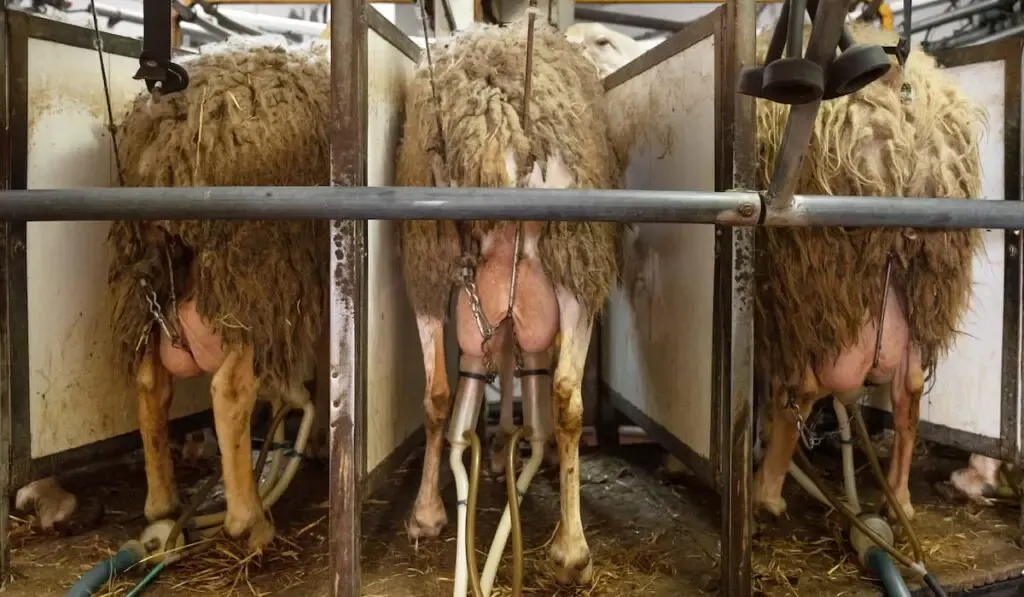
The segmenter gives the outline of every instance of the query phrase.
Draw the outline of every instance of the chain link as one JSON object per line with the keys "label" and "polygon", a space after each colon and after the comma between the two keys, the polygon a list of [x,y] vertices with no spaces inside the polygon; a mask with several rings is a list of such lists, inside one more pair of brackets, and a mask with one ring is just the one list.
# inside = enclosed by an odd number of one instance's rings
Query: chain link
{"label": "chain link", "polygon": [[[492,339],[497,329],[507,321],[512,319],[518,280],[518,266],[521,250],[521,224],[517,224],[514,243],[513,265],[511,275],[508,306],[504,315],[496,324],[490,324],[484,312],[475,281],[475,273],[474,260],[468,256],[463,256],[462,265],[460,269],[460,283],[466,293],[477,326],[482,338],[481,349],[484,354],[485,366],[488,378],[493,378],[495,371],[494,363],[487,346],[488,342]],[[514,324],[512,328],[513,340],[513,349],[516,359],[516,376],[521,372],[523,365],[522,357]]]}
{"label": "chain link", "polygon": [[[806,422],[794,400],[791,397],[787,407],[792,410],[801,439],[804,445],[808,450],[812,450],[816,448],[826,441],[841,436],[842,427],[832,431],[821,433],[814,432],[813,428],[817,423],[823,411],[819,410],[812,421]],[[851,407],[858,408],[863,398],[861,398]],[[847,421],[847,427],[851,423]]]}
{"label": "chain link", "polygon": [[169,275],[170,306],[177,325],[172,325],[165,316],[160,303],[159,298],[155,290],[146,278],[142,278],[138,281],[145,292],[145,297],[151,317],[143,327],[136,347],[136,351],[140,350],[148,337],[154,323],[158,324],[162,331],[170,340],[173,347],[188,351],[188,348],[177,330],[180,326],[174,276],[173,262],[169,246],[165,246],[165,254]]}

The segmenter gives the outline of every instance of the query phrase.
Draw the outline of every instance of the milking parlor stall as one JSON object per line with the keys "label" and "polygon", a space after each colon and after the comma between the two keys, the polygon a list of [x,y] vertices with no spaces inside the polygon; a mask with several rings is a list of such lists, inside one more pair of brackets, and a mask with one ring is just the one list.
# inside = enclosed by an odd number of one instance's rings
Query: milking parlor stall
{"label": "milking parlor stall", "polygon": [[652,48],[612,64],[601,50],[618,39],[605,29],[568,28],[530,7],[503,27],[456,24],[456,35],[416,44],[367,2],[332,0],[332,22],[319,41],[250,37],[172,52],[167,6],[148,1],[142,42],[9,9],[3,11],[4,127],[0,474],[11,500],[1,500],[3,590],[15,596],[291,595],[862,595],[997,594],[1022,577],[1019,473],[1021,342],[1021,40],[1011,39],[928,56],[893,32],[845,22],[845,2],[787,0],[777,28],[755,36],[754,1],[728,1]]}

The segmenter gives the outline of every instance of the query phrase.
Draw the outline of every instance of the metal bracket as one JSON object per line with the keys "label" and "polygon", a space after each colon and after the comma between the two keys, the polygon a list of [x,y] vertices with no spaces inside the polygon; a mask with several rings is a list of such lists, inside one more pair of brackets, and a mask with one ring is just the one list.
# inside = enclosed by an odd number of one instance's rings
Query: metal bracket
{"label": "metal bracket", "polygon": [[171,61],[171,11],[169,3],[163,0],[144,0],[143,9],[143,49],[139,57],[140,67],[132,79],[145,80],[149,93],[155,93],[158,88],[160,93],[172,93],[186,89],[189,82],[188,72],[182,67]]}

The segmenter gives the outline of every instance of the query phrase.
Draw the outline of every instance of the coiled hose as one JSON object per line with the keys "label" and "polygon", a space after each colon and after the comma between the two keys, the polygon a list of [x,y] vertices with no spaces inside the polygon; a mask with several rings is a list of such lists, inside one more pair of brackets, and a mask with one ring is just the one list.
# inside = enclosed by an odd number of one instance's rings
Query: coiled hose
{"label": "coiled hose", "polygon": [[137,541],[130,541],[122,545],[118,552],[109,558],[97,564],[80,577],[76,583],[66,592],[66,597],[91,597],[114,578],[135,566],[146,557],[146,551],[143,545]]}
{"label": "coiled hose", "polygon": [[[114,578],[143,562],[148,556],[146,548],[139,541],[133,540],[127,542],[112,556],[96,565],[80,577],[64,597],[91,597]],[[172,546],[186,524],[222,477],[222,475],[212,475],[190,501],[182,513],[177,519],[168,536],[165,546]],[[125,597],[136,597],[149,585],[170,562],[166,559],[152,568],[149,572]],[[271,441],[264,441],[255,468],[256,479],[261,476],[269,453]],[[187,551],[174,557],[175,561],[186,555],[193,555],[211,546],[211,541],[206,540],[193,543]],[[275,414],[268,437],[272,437],[288,412],[288,408],[282,408]]]}

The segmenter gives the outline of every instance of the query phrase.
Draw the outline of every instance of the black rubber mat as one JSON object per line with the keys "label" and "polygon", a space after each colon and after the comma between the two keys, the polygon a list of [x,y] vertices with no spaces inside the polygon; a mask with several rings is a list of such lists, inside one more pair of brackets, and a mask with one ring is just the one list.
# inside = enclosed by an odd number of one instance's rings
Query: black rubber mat
{"label": "black rubber mat", "polygon": [[[970,590],[962,591],[951,591],[947,592],[947,597],[1024,597],[1024,577],[1017,577]],[[926,589],[922,589],[913,593],[913,597],[932,597],[932,592]]]}

